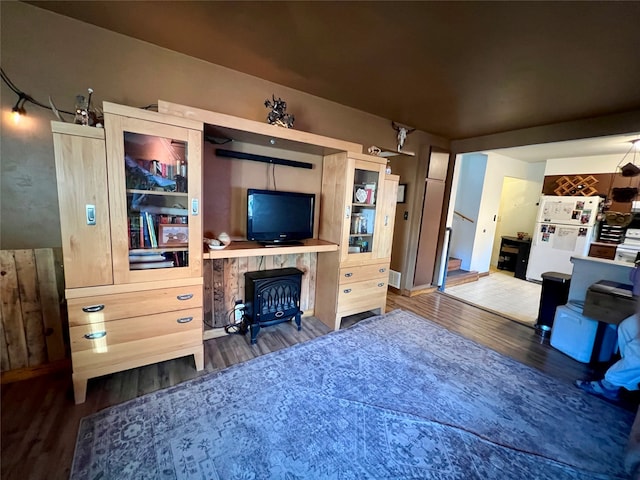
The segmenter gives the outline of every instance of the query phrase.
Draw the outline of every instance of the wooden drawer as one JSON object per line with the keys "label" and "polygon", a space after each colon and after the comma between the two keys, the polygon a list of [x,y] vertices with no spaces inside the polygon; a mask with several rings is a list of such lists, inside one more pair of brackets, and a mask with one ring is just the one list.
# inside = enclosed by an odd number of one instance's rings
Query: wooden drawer
{"label": "wooden drawer", "polygon": [[349,311],[360,308],[364,311],[369,309],[371,306],[376,307],[381,303],[381,299],[386,298],[387,288],[387,278],[378,278],[355,283],[346,284],[339,287],[338,298],[338,312]]}
{"label": "wooden drawer", "polygon": [[72,327],[69,329],[74,373],[107,366],[114,372],[147,363],[144,359],[151,358],[155,355],[182,349],[192,346],[202,345],[202,307],[132,318]]}
{"label": "wooden drawer", "polygon": [[344,267],[340,269],[340,275],[339,284],[341,285],[375,279],[384,279],[385,283],[388,279],[389,273],[389,265],[388,261],[383,263],[350,267]]}
{"label": "wooden drawer", "polygon": [[81,298],[68,300],[68,314],[70,327],[95,323],[101,323],[119,319],[153,314],[190,308],[202,307],[203,303],[202,285],[191,285],[193,286],[178,287],[144,291]]}
{"label": "wooden drawer", "polygon": [[615,244],[608,245],[596,244],[592,244],[590,247],[588,256],[593,257],[613,260],[615,258],[617,245]]}

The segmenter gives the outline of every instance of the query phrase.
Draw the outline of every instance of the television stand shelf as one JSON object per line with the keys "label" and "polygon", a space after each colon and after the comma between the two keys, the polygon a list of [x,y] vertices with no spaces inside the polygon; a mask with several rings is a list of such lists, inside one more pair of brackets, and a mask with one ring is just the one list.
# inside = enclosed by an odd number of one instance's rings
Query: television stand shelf
{"label": "television stand shelf", "polygon": [[338,250],[338,245],[330,242],[316,239],[310,239],[302,242],[302,245],[291,245],[272,247],[266,247],[255,241],[247,241],[233,242],[224,249],[220,250],[205,251],[203,257],[205,260],[259,256],[282,255],[316,252],[329,252]]}

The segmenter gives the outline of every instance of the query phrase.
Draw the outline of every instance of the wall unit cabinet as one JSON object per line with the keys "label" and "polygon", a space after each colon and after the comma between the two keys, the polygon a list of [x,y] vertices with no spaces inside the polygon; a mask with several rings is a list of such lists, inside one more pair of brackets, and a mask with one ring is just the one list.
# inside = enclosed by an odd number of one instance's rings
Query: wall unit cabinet
{"label": "wall unit cabinet", "polygon": [[[223,259],[236,265],[237,275],[226,271],[211,275],[207,287],[210,304],[219,305],[224,315],[224,302],[243,297],[237,288],[237,278],[245,272],[264,269],[286,255],[303,254],[310,258],[300,286],[300,297],[316,308],[311,312],[332,328],[339,329],[342,316],[378,309],[382,314],[385,308],[399,176],[385,174],[386,158],[362,154],[362,145],[180,105],[158,101],[160,113],[105,103],[105,130],[52,121],[59,195],[75,399],[78,404],[85,400],[87,379],[181,356],[194,355],[197,370],[203,369],[203,262]],[[300,246],[266,249],[252,242],[235,242],[223,250],[203,253],[202,192],[203,125],[219,136],[269,150],[276,143],[278,148],[322,158],[322,186],[317,237]],[[253,262],[252,257],[274,261]]]}
{"label": "wall unit cabinet", "polygon": [[202,318],[202,224],[200,215],[201,189],[202,123],[138,109],[105,103],[105,129],[52,122],[59,196],[65,279],[69,318],[75,401],[80,404],[86,399],[86,382],[89,378],[182,356],[194,355],[197,370],[203,369]]}
{"label": "wall unit cabinet", "polygon": [[398,182],[399,176],[385,174],[386,159],[357,153],[345,152],[324,157],[319,239],[340,244],[338,252],[322,254],[318,259],[315,315],[333,329],[340,329],[341,317],[378,308],[382,314],[385,308]]}

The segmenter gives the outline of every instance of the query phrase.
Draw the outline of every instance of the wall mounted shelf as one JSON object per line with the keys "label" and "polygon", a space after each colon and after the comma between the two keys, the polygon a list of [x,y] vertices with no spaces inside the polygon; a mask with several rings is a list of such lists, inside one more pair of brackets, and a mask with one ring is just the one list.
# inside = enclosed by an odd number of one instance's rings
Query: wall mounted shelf
{"label": "wall mounted shelf", "polygon": [[413,157],[415,156],[415,152],[407,151],[400,151],[392,150],[381,148],[381,152],[378,156],[385,158],[389,158],[399,156],[408,156]]}
{"label": "wall mounted shelf", "polygon": [[247,241],[233,242],[224,249],[220,250],[214,250],[204,253],[204,259],[215,259],[234,258],[258,256],[281,255],[316,252],[329,252],[338,250],[338,245],[326,241],[315,239],[303,240],[303,245],[266,247],[254,241]]}

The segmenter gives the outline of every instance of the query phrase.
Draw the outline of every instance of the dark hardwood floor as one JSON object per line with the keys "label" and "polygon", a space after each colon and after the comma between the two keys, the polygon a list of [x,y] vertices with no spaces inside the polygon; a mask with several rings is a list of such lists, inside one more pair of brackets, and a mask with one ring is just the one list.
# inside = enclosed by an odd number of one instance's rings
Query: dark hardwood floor
{"label": "dark hardwood floor", "polygon": [[[326,334],[330,329],[315,318],[303,319],[303,329],[299,332],[289,322],[261,329],[257,345],[250,346],[246,338],[239,335],[230,335],[205,342],[205,372],[195,372],[192,356],[131,370],[89,380],[86,403],[79,405],[73,403],[70,372],[63,372],[2,386],[1,399],[1,478],[5,480],[50,479],[66,479],[69,475],[80,418],[105,408],[165,387],[171,386],[205,373],[213,371]],[[399,308],[410,311],[436,322],[451,330],[566,382],[599,374],[589,366],[575,361],[541,341],[532,328],[493,314],[438,293],[425,294],[409,298],[389,293],[387,311]],[[363,317],[359,316],[343,320],[343,328]]]}

